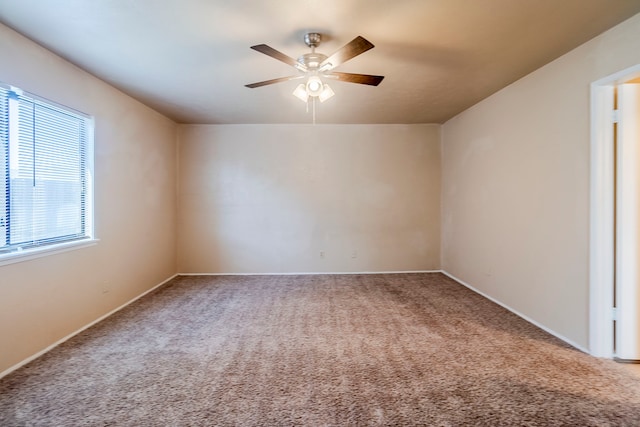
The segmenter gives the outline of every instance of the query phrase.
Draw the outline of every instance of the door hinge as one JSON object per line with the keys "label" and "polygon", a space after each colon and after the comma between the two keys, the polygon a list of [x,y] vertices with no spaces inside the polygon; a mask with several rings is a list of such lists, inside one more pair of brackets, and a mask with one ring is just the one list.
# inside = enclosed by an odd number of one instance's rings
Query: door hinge
{"label": "door hinge", "polygon": [[616,321],[617,320],[618,312],[616,307],[612,307],[612,313],[611,311],[612,316],[612,320]]}
{"label": "door hinge", "polygon": [[612,111],[612,119],[613,123],[619,123],[620,117],[619,109],[618,111],[617,109]]}

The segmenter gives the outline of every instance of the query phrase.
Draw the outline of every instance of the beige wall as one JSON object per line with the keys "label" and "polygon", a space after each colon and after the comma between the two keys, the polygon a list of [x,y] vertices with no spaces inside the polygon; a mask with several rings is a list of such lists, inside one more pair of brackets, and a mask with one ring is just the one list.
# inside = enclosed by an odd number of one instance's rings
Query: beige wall
{"label": "beige wall", "polygon": [[176,173],[175,160],[176,124],[26,39],[4,26],[0,26],[0,69],[0,80],[95,116],[95,219],[98,244],[91,247],[0,267],[0,373],[163,281],[176,273],[175,238]]}
{"label": "beige wall", "polygon": [[590,141],[589,94],[591,82],[640,62],[640,14],[636,16],[513,84],[447,122],[443,127],[443,176],[442,267],[446,271],[580,346],[588,347],[588,317],[589,159]]}
{"label": "beige wall", "polygon": [[179,127],[179,271],[185,273],[254,272],[335,272],[438,269],[440,240],[440,159],[439,125],[185,125]]}

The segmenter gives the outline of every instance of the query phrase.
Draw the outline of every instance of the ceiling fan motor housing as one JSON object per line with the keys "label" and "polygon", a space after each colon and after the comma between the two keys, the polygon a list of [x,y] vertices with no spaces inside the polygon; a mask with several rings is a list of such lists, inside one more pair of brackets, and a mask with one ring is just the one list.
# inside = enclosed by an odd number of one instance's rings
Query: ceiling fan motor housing
{"label": "ceiling fan motor housing", "polygon": [[317,70],[319,66],[327,57],[326,55],[319,53],[313,52],[311,53],[307,53],[300,56],[297,61],[303,65],[309,70]]}

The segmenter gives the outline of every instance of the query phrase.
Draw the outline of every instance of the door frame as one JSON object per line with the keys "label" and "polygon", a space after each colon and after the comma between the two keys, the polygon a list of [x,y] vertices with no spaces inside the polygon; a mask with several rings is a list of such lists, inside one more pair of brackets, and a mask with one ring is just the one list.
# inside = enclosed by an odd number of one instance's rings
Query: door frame
{"label": "door frame", "polygon": [[592,356],[610,358],[614,357],[613,302],[615,261],[614,256],[614,211],[615,184],[613,127],[614,95],[615,86],[629,80],[640,77],[640,64],[639,64],[591,83],[591,136],[590,211],[589,313],[589,351]]}

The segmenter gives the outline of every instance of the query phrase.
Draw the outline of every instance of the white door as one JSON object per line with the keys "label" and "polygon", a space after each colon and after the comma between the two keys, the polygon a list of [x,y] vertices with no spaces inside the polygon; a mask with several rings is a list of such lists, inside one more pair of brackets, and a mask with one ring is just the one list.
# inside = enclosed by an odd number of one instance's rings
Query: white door
{"label": "white door", "polygon": [[615,290],[616,310],[615,333],[615,358],[622,360],[640,360],[640,84],[623,84],[618,86],[617,97],[618,111],[616,169],[616,233]]}

